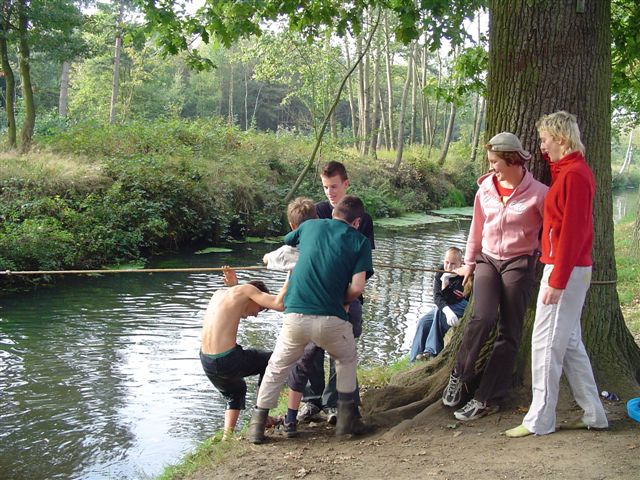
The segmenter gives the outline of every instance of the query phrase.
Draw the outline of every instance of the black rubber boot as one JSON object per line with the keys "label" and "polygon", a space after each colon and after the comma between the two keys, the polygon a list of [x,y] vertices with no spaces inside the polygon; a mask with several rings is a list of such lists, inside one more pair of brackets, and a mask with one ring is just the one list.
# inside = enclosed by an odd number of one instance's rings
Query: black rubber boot
{"label": "black rubber boot", "polygon": [[253,412],[250,422],[248,432],[248,437],[249,441],[255,444],[263,444],[266,440],[265,434],[265,429],[268,418],[268,411],[270,410],[256,407]]}
{"label": "black rubber boot", "polygon": [[361,435],[372,432],[374,428],[370,425],[364,423],[357,413],[357,408],[354,401],[350,401],[338,400],[336,431],[336,436],[342,436],[350,434],[355,435]]}

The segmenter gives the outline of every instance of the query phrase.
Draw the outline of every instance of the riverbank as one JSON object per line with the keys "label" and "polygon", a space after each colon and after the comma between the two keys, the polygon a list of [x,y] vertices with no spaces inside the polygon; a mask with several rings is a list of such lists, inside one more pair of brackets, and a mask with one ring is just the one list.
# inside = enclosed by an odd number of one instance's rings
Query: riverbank
{"label": "riverbank", "polygon": [[[368,478],[413,478],[418,474],[422,476],[455,479],[477,478],[481,479],[510,478],[566,478],[580,480],[587,478],[636,478],[638,453],[640,449],[640,426],[626,417],[624,402],[605,402],[612,428],[606,431],[566,431],[547,436],[512,440],[500,435],[503,431],[519,423],[528,405],[512,404],[497,414],[468,424],[456,422],[449,411],[438,402],[430,408],[420,424],[403,433],[392,435],[384,429],[362,439],[339,441],[333,437],[333,428],[321,422],[300,426],[300,438],[288,439],[283,435],[274,434],[270,443],[256,447],[243,439],[243,431],[231,442],[220,442],[220,434],[216,434],[178,464],[167,468],[160,479],[165,480],[217,478],[222,479],[251,478],[305,479]],[[633,221],[631,214],[615,226],[615,241],[619,296],[626,323],[640,346],[640,271],[630,249]],[[395,372],[409,368],[405,360],[389,366],[360,370],[359,377],[364,388],[373,388],[386,384]],[[560,422],[570,421],[579,415],[567,391],[563,390],[558,417]],[[521,399],[528,399],[528,391],[514,396]]]}
{"label": "riverbank", "polygon": [[[38,138],[38,146],[31,154],[22,156],[9,151],[0,156],[0,271],[86,269],[135,261],[143,263],[149,256],[179,250],[193,250],[251,236],[265,237],[283,234],[284,198],[307,162],[313,148],[313,138],[298,135],[242,131],[223,122],[208,121],[156,120],[152,122],[138,121],[116,126],[88,122],[74,125]],[[377,158],[361,157],[348,145],[326,141],[322,148],[318,160],[295,193],[320,200],[324,197],[318,177],[318,166],[332,160],[342,161],[348,167],[351,183],[350,192],[362,198],[369,213],[375,218],[395,216],[408,211],[425,211],[431,208],[468,205],[473,199],[475,175],[473,164],[452,156],[443,167],[423,149],[408,147],[398,171],[392,169],[393,153],[380,151]],[[30,286],[24,281],[12,276],[12,282],[0,278],[5,293],[10,287]],[[50,280],[40,276],[39,282]]]}

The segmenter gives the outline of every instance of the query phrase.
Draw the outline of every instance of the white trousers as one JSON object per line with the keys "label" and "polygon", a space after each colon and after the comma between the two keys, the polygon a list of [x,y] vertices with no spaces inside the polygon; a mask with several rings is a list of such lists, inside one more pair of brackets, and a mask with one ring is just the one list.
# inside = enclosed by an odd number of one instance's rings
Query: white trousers
{"label": "white trousers", "polygon": [[532,336],[532,382],[533,400],[522,424],[531,432],[540,435],[554,432],[556,428],[556,408],[558,399],[561,375],[564,371],[576,401],[584,411],[582,419],[587,426],[598,428],[606,428],[608,424],[605,412],[599,396],[588,356],[581,338],[581,314],[586,294],[590,284],[592,267],[574,267],[566,288],[555,305],[542,305],[542,297],[548,285],[548,280],[554,265],[545,265],[543,276],[537,301],[535,321]]}
{"label": "white trousers", "polygon": [[301,357],[305,346],[311,341],[326,351],[336,361],[337,389],[338,393],[353,393],[356,389],[356,374],[357,356],[352,324],[336,316],[322,316],[291,313],[285,315],[282,327],[259,389],[257,404],[259,408],[271,409],[277,406],[278,398],[290,370]]}

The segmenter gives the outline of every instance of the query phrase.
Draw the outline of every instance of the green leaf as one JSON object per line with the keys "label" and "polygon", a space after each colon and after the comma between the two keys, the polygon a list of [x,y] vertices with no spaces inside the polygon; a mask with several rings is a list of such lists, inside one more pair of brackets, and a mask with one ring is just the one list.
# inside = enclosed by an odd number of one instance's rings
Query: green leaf
{"label": "green leaf", "polygon": [[473,207],[468,206],[466,207],[452,207],[444,208],[436,210],[432,210],[429,212],[439,215],[450,216],[454,216],[473,217]]}
{"label": "green leaf", "polygon": [[219,247],[211,247],[201,250],[195,252],[195,254],[201,255],[199,254],[219,253],[228,253],[233,251],[233,250],[229,248]]}
{"label": "green leaf", "polygon": [[392,229],[409,228],[428,224],[448,222],[453,221],[450,219],[419,213],[413,213],[398,217],[377,219],[374,222],[375,226]]}

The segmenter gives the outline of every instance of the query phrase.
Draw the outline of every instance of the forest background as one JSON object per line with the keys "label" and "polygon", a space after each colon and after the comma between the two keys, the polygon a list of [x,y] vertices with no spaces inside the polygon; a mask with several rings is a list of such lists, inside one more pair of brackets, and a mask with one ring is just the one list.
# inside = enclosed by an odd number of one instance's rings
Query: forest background
{"label": "forest background", "polygon": [[[343,161],[350,171],[353,193],[361,197],[374,218],[439,207],[470,205],[475,191],[475,178],[486,168],[483,148],[487,57],[486,17],[463,22],[456,41],[425,34],[409,42],[398,41],[401,18],[383,11],[378,18],[364,19],[361,31],[339,37],[330,28],[315,33],[313,40],[274,21],[265,32],[230,43],[221,38],[205,43],[196,40],[184,50],[167,48],[166,40],[146,31],[147,19],[131,2],[89,3],[64,0],[5,1],[0,8],[0,55],[2,59],[2,117],[4,145],[0,163],[0,270],[52,270],[95,267],[141,259],[165,251],[220,243],[227,239],[281,234],[285,199],[297,194],[323,198],[317,177],[317,166],[331,160]],[[640,141],[633,133],[638,120],[638,85],[623,71],[614,84],[613,160],[618,187],[638,183],[640,175],[631,161]],[[634,19],[623,7],[614,16],[621,31]],[[5,277],[5,287],[25,286]],[[627,51],[614,42],[614,51]]]}

